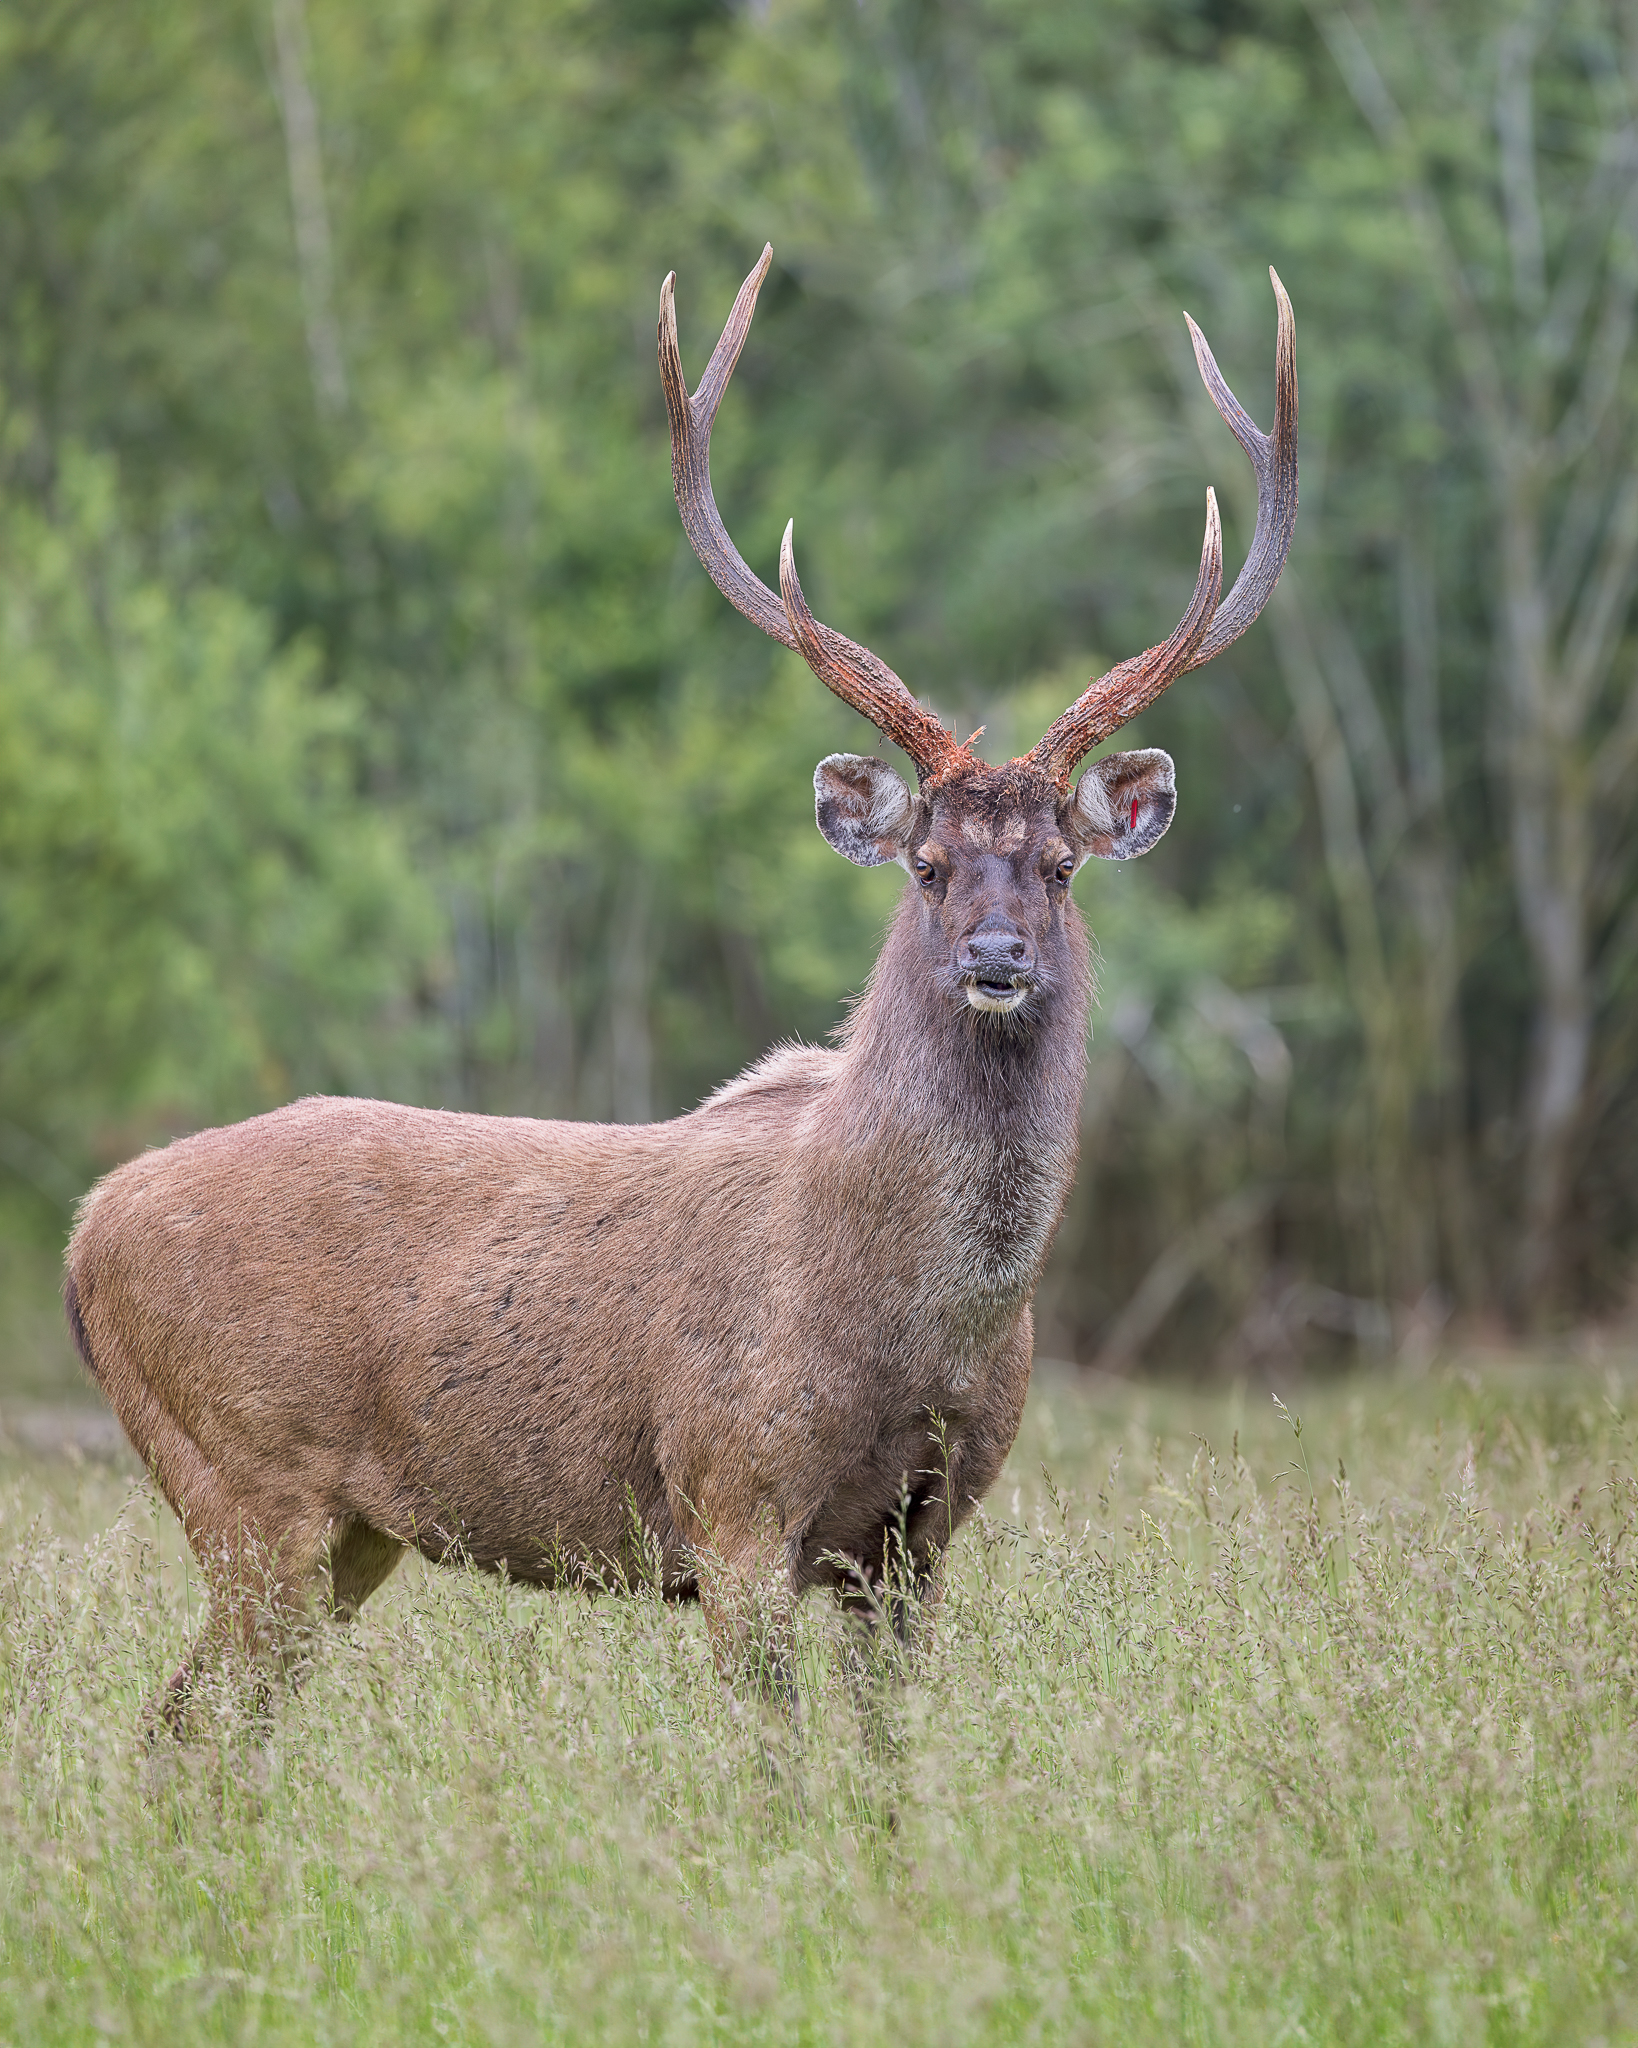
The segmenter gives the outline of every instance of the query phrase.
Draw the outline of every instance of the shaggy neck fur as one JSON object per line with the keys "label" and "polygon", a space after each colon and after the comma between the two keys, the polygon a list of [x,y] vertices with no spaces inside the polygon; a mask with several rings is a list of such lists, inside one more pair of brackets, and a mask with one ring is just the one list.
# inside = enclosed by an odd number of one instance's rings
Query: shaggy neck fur
{"label": "shaggy neck fur", "polygon": [[1077,1126],[1093,986],[1085,927],[1072,903],[1066,903],[1051,945],[1042,951],[1040,984],[1024,1009],[1009,1016],[986,1015],[953,996],[926,955],[921,932],[921,906],[913,890],[905,893],[864,994],[836,1036],[849,1054],[844,1088],[850,1134],[862,1139],[877,1125],[915,1124],[997,1136],[1062,1131],[1071,1141]]}
{"label": "shaggy neck fur", "polygon": [[907,1232],[932,1240],[950,1293],[998,1313],[1017,1312],[1037,1280],[1075,1169],[1092,981],[1086,933],[1074,906],[1066,901],[1041,960],[1042,978],[1026,1009],[1003,1017],[975,1011],[947,987],[923,941],[922,906],[912,890],[902,902],[866,991],[840,1035],[848,1054],[825,1117],[846,1148],[873,1154],[869,1170],[894,1174],[902,1194]]}

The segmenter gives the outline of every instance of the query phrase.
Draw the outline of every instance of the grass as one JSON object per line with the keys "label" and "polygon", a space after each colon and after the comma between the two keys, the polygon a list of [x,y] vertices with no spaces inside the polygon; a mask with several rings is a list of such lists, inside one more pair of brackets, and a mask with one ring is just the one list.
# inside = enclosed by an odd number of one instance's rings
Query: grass
{"label": "grass", "polygon": [[0,2035],[17,2042],[1104,2042],[1588,2042],[1638,2040],[1637,1361],[1346,1380],[1305,1395],[1299,1426],[1264,1394],[1038,1383],[1006,1481],[967,1534],[916,1675],[878,1695],[881,1726],[866,1740],[832,1617],[815,1602],[801,1616],[801,1737],[729,1702],[712,1675],[698,1618],[654,1604],[533,1595],[456,1571],[404,1570],[259,1734],[231,1685],[210,1695],[206,1733],[188,1752],[145,1758],[136,1735],[143,1700],[175,1662],[198,1600],[171,1522],[138,1477],[106,1465],[11,1461],[0,1468]]}

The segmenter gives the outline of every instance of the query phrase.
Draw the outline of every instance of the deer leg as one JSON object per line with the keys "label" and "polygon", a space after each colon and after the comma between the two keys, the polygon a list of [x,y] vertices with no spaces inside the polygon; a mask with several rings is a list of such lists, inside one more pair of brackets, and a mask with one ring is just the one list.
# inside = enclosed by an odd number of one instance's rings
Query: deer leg
{"label": "deer leg", "polygon": [[149,1706],[147,1721],[153,1733],[162,1725],[175,1735],[182,1735],[198,1676],[209,1666],[230,1657],[254,1677],[260,1711],[269,1706],[268,1673],[275,1673],[293,1687],[300,1682],[311,1636],[315,1593],[321,1612],[344,1625],[352,1621],[365,1600],[388,1579],[406,1550],[402,1542],[367,1523],[347,1520],[317,1536],[297,1523],[273,1544],[251,1529],[214,1540],[194,1525],[187,1532],[210,1589],[210,1611],[192,1649]]}
{"label": "deer leg", "polygon": [[185,1735],[189,1708],[201,1674],[212,1666],[235,1665],[252,1681],[258,1715],[270,1707],[270,1677],[297,1683],[311,1630],[311,1595],[321,1582],[325,1545],[324,1525],[307,1526],[293,1518],[275,1540],[266,1537],[262,1523],[243,1520],[224,1530],[200,1525],[199,1519],[183,1514],[185,1530],[209,1589],[207,1617],[187,1657],[151,1702],[146,1719],[152,1740],[162,1726],[175,1736]]}
{"label": "deer leg", "polygon": [[[230,1445],[206,1446],[155,1388],[155,1376],[134,1361],[112,1331],[104,1331],[97,1339],[97,1374],[129,1437],[179,1521],[204,1578],[209,1597],[207,1616],[187,1656],[150,1702],[144,1719],[151,1742],[163,1730],[183,1734],[191,1700],[203,1668],[226,1659],[241,1659],[251,1671],[271,1664],[288,1676],[300,1653],[309,1602],[321,1568],[329,1520],[292,1480],[270,1477]],[[265,1697],[265,1680],[258,1679],[258,1693]]]}
{"label": "deer leg", "polygon": [[839,1652],[842,1675],[867,1753],[884,1765],[896,1755],[900,1741],[898,1704],[901,1688],[914,1674],[940,1596],[949,1522],[941,1500],[918,1501],[904,1488],[892,1512],[884,1518],[878,1542],[869,1554],[834,1560],[833,1595],[844,1619]]}
{"label": "deer leg", "polygon": [[405,1543],[368,1523],[354,1520],[335,1525],[328,1541],[324,1565],[328,1613],[341,1624],[351,1623],[364,1603],[393,1573],[405,1552]]}
{"label": "deer leg", "polygon": [[776,1705],[794,1720],[798,1711],[794,1634],[796,1544],[781,1537],[772,1508],[763,1508],[751,1528],[732,1541],[696,1541],[694,1549],[699,1598],[718,1675],[730,1689]]}
{"label": "deer leg", "polygon": [[[891,1766],[899,1754],[902,1737],[902,1702],[905,1685],[915,1674],[930,1619],[941,1589],[941,1556],[896,1560],[886,1572],[859,1566],[832,1589],[844,1620],[836,1653],[865,1751],[879,1767]],[[889,1779],[884,1779],[880,1819],[891,1829],[898,1824]]]}
{"label": "deer leg", "polygon": [[838,1607],[855,1622],[865,1638],[892,1645],[896,1652],[912,1652],[921,1632],[921,1625],[938,1603],[949,1523],[941,1503],[916,1502],[906,1492],[883,1522],[878,1543],[866,1553],[833,1560],[835,1575],[831,1584]]}

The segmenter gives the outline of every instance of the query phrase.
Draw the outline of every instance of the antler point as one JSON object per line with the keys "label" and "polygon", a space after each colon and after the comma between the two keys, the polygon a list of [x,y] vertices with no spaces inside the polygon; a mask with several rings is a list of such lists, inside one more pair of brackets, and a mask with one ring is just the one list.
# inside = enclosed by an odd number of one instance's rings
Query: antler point
{"label": "antler point", "polygon": [[802,642],[804,628],[809,622],[794,559],[793,533],[794,517],[787,521],[781,541],[779,564],[779,582],[781,602],[790,628],[797,635],[798,649],[807,659],[807,651]]}
{"label": "antler point", "polygon": [[662,283],[660,298],[659,319],[662,353],[667,353],[675,359],[680,374],[680,354],[674,300],[675,272],[670,271]]}

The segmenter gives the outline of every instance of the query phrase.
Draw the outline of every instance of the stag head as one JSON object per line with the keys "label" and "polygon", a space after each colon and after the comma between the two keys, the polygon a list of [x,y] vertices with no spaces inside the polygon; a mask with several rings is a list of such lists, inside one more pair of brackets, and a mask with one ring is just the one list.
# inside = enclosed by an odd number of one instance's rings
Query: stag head
{"label": "stag head", "polygon": [[1205,534],[1197,583],[1181,621],[1168,639],[1097,677],[1026,755],[993,767],[960,742],[873,653],[816,620],[806,605],[794,561],[792,521],[784,530],[777,595],[749,569],[725,530],[715,503],[708,466],[711,426],[746,338],[772,255],[770,244],[742,286],[697,390],[690,396],[682,370],[674,308],[674,273],[662,285],[658,336],[660,366],[671,430],[674,491],[685,530],[705,569],[732,604],[775,640],[801,654],[820,680],[908,755],[919,776],[915,794],[889,765],[871,756],[832,754],[815,771],[817,823],[832,847],[860,866],[896,861],[917,881],[923,903],[922,936],[934,972],[954,1000],[989,1016],[1027,1013],[1036,994],[1049,991],[1062,955],[1064,905],[1075,870],[1089,857],[1124,860],[1146,852],[1166,831],[1176,806],[1174,763],[1157,748],[1113,754],[1092,762],[1071,789],[1072,771],[1091,750],[1138,715],[1179,676],[1204,664],[1248,629],[1270,597],[1290,547],[1297,509],[1297,391],[1293,314],[1279,277],[1270,269],[1278,310],[1275,425],[1263,435],[1230,391],[1199,328],[1188,318],[1197,364],[1209,394],[1254,466],[1259,506],[1250,554],[1226,600],[1221,598],[1221,528],[1214,491],[1207,490]]}

